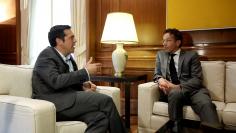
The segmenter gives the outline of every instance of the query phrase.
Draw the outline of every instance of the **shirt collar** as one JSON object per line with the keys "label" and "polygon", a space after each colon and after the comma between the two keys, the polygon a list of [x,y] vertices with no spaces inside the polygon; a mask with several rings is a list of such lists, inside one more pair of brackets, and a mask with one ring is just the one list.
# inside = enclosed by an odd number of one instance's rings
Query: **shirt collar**
{"label": "shirt collar", "polygon": [[65,56],[58,50],[54,47],[55,50],[57,51],[64,61],[65,62],[66,62],[71,58],[70,54],[66,56]]}
{"label": "shirt collar", "polygon": [[180,55],[181,48],[180,50],[180,48],[175,52],[173,53],[176,55]]}

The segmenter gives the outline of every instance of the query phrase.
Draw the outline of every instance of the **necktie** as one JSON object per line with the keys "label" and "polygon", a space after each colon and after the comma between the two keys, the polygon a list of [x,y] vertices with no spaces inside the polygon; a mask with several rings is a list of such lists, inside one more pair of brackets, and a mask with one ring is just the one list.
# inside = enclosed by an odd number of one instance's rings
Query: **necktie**
{"label": "necktie", "polygon": [[66,63],[67,63],[69,67],[69,71],[71,72],[74,71],[72,61],[71,63],[72,58],[71,60],[72,57],[70,55],[70,57],[66,59]]}
{"label": "necktie", "polygon": [[180,83],[177,76],[177,72],[175,67],[174,58],[173,57],[177,54],[170,54],[171,57],[169,67],[171,82],[174,84],[179,84]]}

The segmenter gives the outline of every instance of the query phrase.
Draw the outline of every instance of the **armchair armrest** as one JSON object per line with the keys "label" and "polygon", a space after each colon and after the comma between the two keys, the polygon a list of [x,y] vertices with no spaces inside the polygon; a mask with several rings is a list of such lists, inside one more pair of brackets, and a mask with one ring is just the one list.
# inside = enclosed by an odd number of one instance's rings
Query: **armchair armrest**
{"label": "armchair armrest", "polygon": [[29,98],[21,97],[6,95],[0,95],[0,132],[3,133],[51,133],[55,133],[56,114],[56,110],[54,104],[50,102],[42,100],[38,100]]}
{"label": "armchair armrest", "polygon": [[159,93],[157,84],[153,82],[149,82],[147,83],[139,84],[138,87],[138,126],[141,127],[149,127],[150,129],[151,121],[151,114],[152,116],[154,102],[158,100],[159,96]]}
{"label": "armchair armrest", "polygon": [[112,97],[112,98],[117,109],[119,113],[120,114],[121,114],[120,103],[120,89],[116,87],[104,86],[97,86],[97,92],[100,93],[107,95],[111,97]]}

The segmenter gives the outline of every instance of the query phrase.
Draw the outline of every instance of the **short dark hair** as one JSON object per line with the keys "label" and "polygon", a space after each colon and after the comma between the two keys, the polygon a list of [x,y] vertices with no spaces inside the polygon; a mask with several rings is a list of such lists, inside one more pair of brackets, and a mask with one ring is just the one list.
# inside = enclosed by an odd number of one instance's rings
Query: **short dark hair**
{"label": "short dark hair", "polygon": [[59,38],[63,40],[64,41],[65,34],[64,31],[66,29],[70,29],[72,28],[68,25],[57,25],[53,26],[50,30],[48,34],[48,39],[51,46],[54,47],[56,46],[56,38]]}
{"label": "short dark hair", "polygon": [[168,33],[174,35],[175,40],[180,40],[181,42],[180,46],[179,47],[183,46],[182,45],[183,39],[183,35],[182,34],[178,29],[174,28],[169,28],[165,30],[164,33],[164,34]]}

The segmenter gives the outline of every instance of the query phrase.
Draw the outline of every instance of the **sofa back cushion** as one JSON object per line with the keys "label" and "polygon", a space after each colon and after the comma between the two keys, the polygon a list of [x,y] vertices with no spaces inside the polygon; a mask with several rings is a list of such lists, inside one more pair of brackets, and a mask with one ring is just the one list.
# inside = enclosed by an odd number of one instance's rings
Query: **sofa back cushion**
{"label": "sofa back cushion", "polygon": [[27,65],[10,65],[0,64],[0,95],[9,95],[27,97],[31,97],[32,93],[32,84],[31,86],[32,71],[33,69]]}
{"label": "sofa back cushion", "polygon": [[203,83],[208,90],[209,90],[211,97],[212,100],[216,101],[220,101],[224,102],[224,94],[225,76],[225,62],[221,61],[201,61],[201,63],[203,74]]}
{"label": "sofa back cushion", "polygon": [[236,62],[227,62],[226,65],[226,77],[225,92],[225,98],[226,96],[225,102],[227,103],[234,102],[235,104],[236,100]]}

